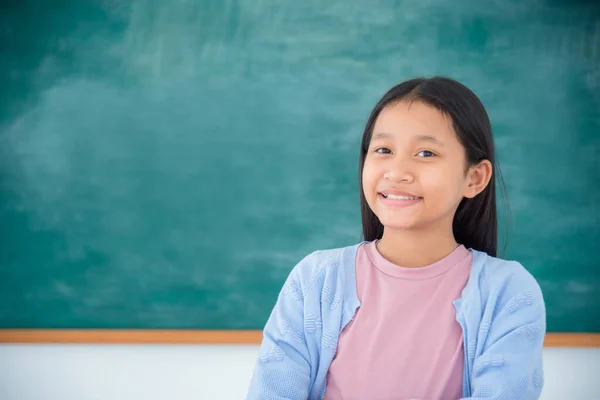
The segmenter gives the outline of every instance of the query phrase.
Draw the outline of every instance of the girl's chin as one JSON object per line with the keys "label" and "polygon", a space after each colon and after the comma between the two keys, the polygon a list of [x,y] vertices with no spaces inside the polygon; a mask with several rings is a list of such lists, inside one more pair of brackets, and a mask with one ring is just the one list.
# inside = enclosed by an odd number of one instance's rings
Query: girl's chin
{"label": "girl's chin", "polygon": [[379,218],[380,221],[386,229],[397,230],[405,230],[414,228],[419,225],[418,221],[411,218],[401,218],[388,215],[382,218]]}
{"label": "girl's chin", "polygon": [[418,226],[417,224],[399,223],[383,223],[385,229],[389,231],[405,231],[417,228]]}

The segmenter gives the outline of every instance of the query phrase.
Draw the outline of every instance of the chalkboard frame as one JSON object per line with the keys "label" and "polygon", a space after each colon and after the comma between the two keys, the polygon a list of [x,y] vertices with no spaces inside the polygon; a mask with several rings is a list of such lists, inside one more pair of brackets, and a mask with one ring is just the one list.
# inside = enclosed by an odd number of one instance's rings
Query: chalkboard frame
{"label": "chalkboard frame", "polygon": [[[38,343],[89,344],[198,344],[221,345],[255,345],[260,344],[262,337],[262,331],[258,330],[111,330],[101,329],[79,330],[41,330],[5,329],[0,331],[0,343]],[[600,333],[568,333],[547,333],[544,342],[544,347],[600,347]]]}

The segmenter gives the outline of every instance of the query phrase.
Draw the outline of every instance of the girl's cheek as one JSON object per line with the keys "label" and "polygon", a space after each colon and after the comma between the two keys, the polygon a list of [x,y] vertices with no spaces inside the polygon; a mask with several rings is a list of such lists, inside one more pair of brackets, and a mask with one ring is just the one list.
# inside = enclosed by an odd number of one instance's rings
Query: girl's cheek
{"label": "girl's cheek", "polygon": [[365,186],[372,186],[373,182],[373,173],[372,169],[370,165],[365,165],[365,167],[363,171],[363,182]]}

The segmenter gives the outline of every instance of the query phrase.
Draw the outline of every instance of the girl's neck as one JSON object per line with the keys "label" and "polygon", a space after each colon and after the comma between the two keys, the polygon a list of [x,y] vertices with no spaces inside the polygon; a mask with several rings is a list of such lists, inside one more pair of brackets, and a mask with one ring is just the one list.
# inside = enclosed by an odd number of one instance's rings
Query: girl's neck
{"label": "girl's neck", "polygon": [[408,268],[416,268],[428,266],[444,258],[454,251],[459,245],[456,241],[450,228],[450,234],[446,231],[428,231],[398,230],[384,229],[383,235],[377,245],[377,249],[384,258],[397,265]]}

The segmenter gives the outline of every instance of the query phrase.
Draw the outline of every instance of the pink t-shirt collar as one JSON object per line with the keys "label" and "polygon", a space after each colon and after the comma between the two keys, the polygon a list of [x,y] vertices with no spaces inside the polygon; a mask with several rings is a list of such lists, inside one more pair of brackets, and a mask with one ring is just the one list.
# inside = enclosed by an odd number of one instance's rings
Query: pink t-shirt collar
{"label": "pink t-shirt collar", "polygon": [[441,260],[427,266],[418,268],[409,268],[400,266],[395,264],[383,257],[376,247],[379,241],[378,239],[365,246],[367,256],[375,267],[386,275],[396,278],[414,280],[420,280],[429,279],[441,275],[470,255],[469,251],[463,245],[459,245],[455,250]]}

